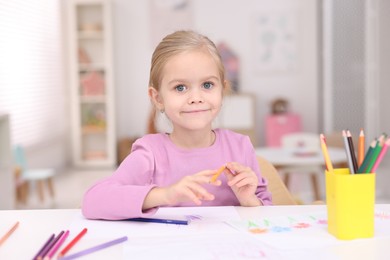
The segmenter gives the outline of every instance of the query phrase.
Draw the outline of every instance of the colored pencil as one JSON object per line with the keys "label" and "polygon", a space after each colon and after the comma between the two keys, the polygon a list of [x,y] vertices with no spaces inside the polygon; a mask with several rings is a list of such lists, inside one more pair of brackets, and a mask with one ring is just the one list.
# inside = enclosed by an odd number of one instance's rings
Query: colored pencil
{"label": "colored pencil", "polygon": [[67,245],[59,254],[60,257],[65,255],[81,238],[87,231],[87,228],[85,228],[71,241]]}
{"label": "colored pencil", "polygon": [[350,148],[347,137],[346,131],[344,130],[343,129],[342,133],[344,144],[346,156],[347,158],[348,166],[350,170],[350,174],[355,174],[355,173],[354,169],[351,155]]}
{"label": "colored pencil", "polygon": [[128,237],[126,236],[119,238],[102,244],[92,247],[70,255],[62,257],[61,259],[64,260],[68,260],[78,258],[95,252],[106,248],[120,243],[124,242],[128,240]]}
{"label": "colored pencil", "polygon": [[59,248],[64,242],[68,236],[69,234],[69,230],[67,230],[58,241],[58,242],[54,244],[54,245],[45,257],[44,260],[48,259],[48,260],[52,258]]}
{"label": "colored pencil", "polygon": [[372,169],[381,151],[384,144],[384,137],[383,134],[377,142],[376,146],[373,151],[368,165],[366,171],[365,169],[365,173],[371,173],[372,171]]}
{"label": "colored pencil", "polygon": [[0,239],[0,246],[9,238],[19,225],[19,221],[18,221],[3,235]]}
{"label": "colored pencil", "polygon": [[128,218],[130,219],[125,219],[129,221],[143,222],[156,223],[169,224],[184,225],[188,225],[189,221],[187,220],[168,219],[151,218]]}
{"label": "colored pencil", "polygon": [[361,129],[360,132],[359,136],[358,149],[358,167],[360,167],[363,162],[364,158],[365,146],[365,137],[363,129]]}
{"label": "colored pencil", "polygon": [[36,259],[40,260],[44,259],[44,258],[48,253],[51,249],[57,242],[61,237],[63,235],[64,231],[61,231],[48,245],[41,253],[42,254],[38,255],[38,258]]}
{"label": "colored pencil", "polygon": [[352,162],[354,171],[354,173],[357,173],[358,167],[357,160],[356,158],[354,146],[351,133],[348,129],[347,131],[347,138],[350,151],[351,155]]}
{"label": "colored pencil", "polygon": [[216,181],[222,172],[226,169],[226,165],[222,165],[224,166],[221,166],[211,178],[210,182],[212,183]]}
{"label": "colored pencil", "polygon": [[365,173],[365,169],[366,169],[369,163],[370,159],[372,155],[372,153],[376,145],[377,141],[378,140],[373,140],[370,145],[367,151],[362,164],[359,168],[358,171],[358,173]]}
{"label": "colored pencil", "polygon": [[320,139],[321,147],[323,154],[325,162],[325,165],[328,172],[332,172],[333,170],[333,166],[329,156],[328,149],[327,149],[325,136],[322,134],[320,134]]}
{"label": "colored pencil", "polygon": [[54,232],[49,238],[38,252],[33,258],[34,260],[37,259],[38,259],[38,258],[41,254],[54,238],[55,236]]}
{"label": "colored pencil", "polygon": [[389,146],[390,146],[390,138],[388,138],[386,142],[385,142],[383,147],[380,153],[379,154],[377,159],[371,171],[371,172],[375,173],[377,169],[377,168],[382,160],[387,151]]}

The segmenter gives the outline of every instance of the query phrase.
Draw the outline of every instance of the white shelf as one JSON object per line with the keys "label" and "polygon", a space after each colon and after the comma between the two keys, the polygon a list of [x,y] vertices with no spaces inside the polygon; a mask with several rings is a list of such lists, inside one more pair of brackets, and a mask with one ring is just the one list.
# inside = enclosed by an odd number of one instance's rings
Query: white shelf
{"label": "white shelf", "polygon": [[106,68],[104,64],[102,63],[96,64],[98,63],[88,64],[84,64],[80,63],[78,64],[79,68],[79,71],[104,71]]}
{"label": "white shelf", "polygon": [[81,40],[103,40],[104,38],[103,32],[99,31],[79,31],[78,34],[78,38]]}
{"label": "white shelf", "polygon": [[0,200],[0,210],[13,209],[15,204],[14,196],[15,190],[15,186],[13,173],[12,168],[12,160],[10,128],[10,121],[8,115],[0,112],[0,174],[0,189],[1,193]]}
{"label": "white shelf", "polygon": [[74,166],[81,168],[91,168],[114,167],[116,163],[116,148],[114,108],[114,94],[112,52],[112,30],[111,0],[70,0],[68,7],[68,32],[70,85],[71,101],[72,127],[72,158]]}
{"label": "white shelf", "polygon": [[81,94],[80,98],[80,102],[85,103],[102,103],[106,102],[106,97],[104,96],[98,95],[100,96],[82,96]]}

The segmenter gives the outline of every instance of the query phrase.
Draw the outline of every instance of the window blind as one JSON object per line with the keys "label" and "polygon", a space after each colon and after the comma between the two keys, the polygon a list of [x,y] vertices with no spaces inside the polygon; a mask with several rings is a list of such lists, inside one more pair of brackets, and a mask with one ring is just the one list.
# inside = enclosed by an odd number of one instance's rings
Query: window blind
{"label": "window blind", "polygon": [[59,0],[26,1],[22,0],[0,0],[0,111],[10,114],[12,143],[16,143],[29,146],[44,142],[64,135],[66,124],[65,102],[66,98],[63,81],[63,72],[61,26],[61,4]]}

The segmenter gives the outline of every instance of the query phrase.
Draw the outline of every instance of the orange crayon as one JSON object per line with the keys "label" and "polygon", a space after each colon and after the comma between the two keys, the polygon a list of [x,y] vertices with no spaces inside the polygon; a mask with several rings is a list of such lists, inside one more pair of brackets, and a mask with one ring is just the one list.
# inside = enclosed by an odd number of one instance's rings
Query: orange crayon
{"label": "orange crayon", "polygon": [[226,168],[226,165],[222,165],[224,166],[221,166],[211,178],[210,182],[212,183],[215,182],[222,173]]}
{"label": "orange crayon", "polygon": [[8,236],[9,238],[14,231],[15,231],[19,224],[19,221],[17,221],[8,231],[7,233],[0,238],[0,245],[4,243],[8,238]]}

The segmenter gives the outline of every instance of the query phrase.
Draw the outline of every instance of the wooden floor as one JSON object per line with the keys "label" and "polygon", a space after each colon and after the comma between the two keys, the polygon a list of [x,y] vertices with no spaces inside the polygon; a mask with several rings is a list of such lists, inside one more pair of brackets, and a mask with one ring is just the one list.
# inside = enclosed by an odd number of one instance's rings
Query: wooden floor
{"label": "wooden floor", "polygon": [[32,186],[30,188],[28,200],[26,204],[17,203],[16,208],[19,209],[31,209],[68,208],[80,208],[83,195],[88,188],[96,181],[112,174],[113,170],[82,171],[78,170],[70,170],[56,174],[53,185],[54,187],[55,195],[52,199],[47,189],[45,188],[44,201],[40,201],[36,187]]}

